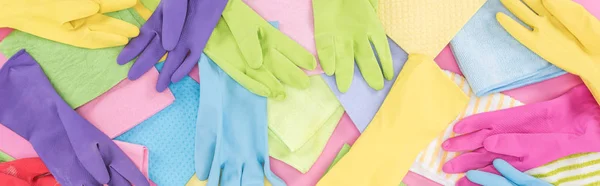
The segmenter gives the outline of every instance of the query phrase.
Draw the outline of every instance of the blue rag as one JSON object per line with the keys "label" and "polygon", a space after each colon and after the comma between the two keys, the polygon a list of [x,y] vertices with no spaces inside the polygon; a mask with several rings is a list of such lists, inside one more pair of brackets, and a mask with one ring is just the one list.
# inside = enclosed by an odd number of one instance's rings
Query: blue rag
{"label": "blue rag", "polygon": [[[408,54],[404,51],[394,42],[388,38],[389,45],[392,56],[394,71],[394,76],[392,81],[384,81],[384,88],[378,91],[371,88],[362,77],[360,70],[355,70],[350,88],[346,93],[342,93],[338,90],[334,76],[328,76],[324,73],[322,76],[336,96],[342,105],[348,115],[354,123],[358,130],[362,133],[371,121],[379,109],[390,90],[408,57]],[[359,69],[356,65],[354,69]]]}
{"label": "blue rag", "polygon": [[517,88],[549,79],[565,74],[563,70],[549,63],[514,39],[496,20],[496,15],[499,11],[510,16],[516,20],[519,20],[502,5],[499,0],[488,0],[482,7],[457,34],[451,42],[451,47],[460,68],[476,96],[482,96],[503,91]]}
{"label": "blue rag", "polygon": [[[152,181],[161,186],[180,186],[185,185],[191,176],[195,173],[194,162],[194,142],[199,101],[199,84],[189,77],[186,77],[179,82],[171,84],[169,87],[175,97],[175,101],[169,106],[130,130],[116,138],[118,140],[146,146],[149,150],[149,176]],[[155,65],[159,71],[162,69],[163,63]]]}

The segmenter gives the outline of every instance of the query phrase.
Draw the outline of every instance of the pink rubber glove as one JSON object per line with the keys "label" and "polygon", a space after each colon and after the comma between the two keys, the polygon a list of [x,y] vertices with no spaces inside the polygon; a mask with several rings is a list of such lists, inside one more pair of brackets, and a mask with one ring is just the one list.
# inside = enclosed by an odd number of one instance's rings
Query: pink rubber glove
{"label": "pink rubber glove", "polygon": [[[448,173],[460,173],[475,169],[496,173],[492,165],[493,159],[502,158],[521,171],[526,171],[566,156],[579,153],[600,151],[600,147],[591,144],[600,144],[600,108],[585,85],[579,85],[565,94],[553,100],[492,112],[475,115],[464,119],[455,125],[454,132],[466,134],[451,138],[442,144],[443,150],[455,152],[469,151],[449,161],[443,166],[443,170]],[[471,185],[468,179],[464,178],[458,181],[456,185]]]}

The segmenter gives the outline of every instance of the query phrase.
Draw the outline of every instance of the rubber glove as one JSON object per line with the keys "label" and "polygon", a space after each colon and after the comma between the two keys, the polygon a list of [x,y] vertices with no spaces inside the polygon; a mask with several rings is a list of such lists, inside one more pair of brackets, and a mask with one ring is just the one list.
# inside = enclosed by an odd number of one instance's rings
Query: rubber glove
{"label": "rubber glove", "polygon": [[[316,67],[316,62],[314,58],[307,50],[279,31],[258,15],[241,0],[231,0],[224,11],[222,19],[220,20],[210,38],[204,51],[219,67],[233,79],[253,93],[263,96],[278,99],[284,99],[286,94],[283,84],[289,85],[293,87],[303,89],[308,87],[310,81],[308,77],[299,67],[311,70]],[[254,68],[251,64],[256,62],[248,63],[249,59],[256,59],[251,61],[261,61],[262,65],[258,68]],[[251,55],[257,56],[247,57]]]}
{"label": "rubber glove", "polygon": [[119,46],[127,44],[129,38],[137,36],[140,33],[137,27],[126,22],[102,14],[104,13],[117,11],[133,7],[137,1],[133,0],[113,1],[115,0],[55,0],[51,1],[43,0],[5,0],[0,3],[0,27],[8,27],[23,31],[40,37],[59,42],[79,47],[93,49]]}
{"label": "rubber glove", "polygon": [[267,99],[256,95],[245,89],[224,73],[214,62],[203,55],[199,63],[201,79],[200,90],[200,103],[197,124],[195,161],[197,177],[201,180],[208,180],[207,186],[254,185],[263,185],[265,176],[271,184],[275,186],[285,185],[286,184],[271,171],[268,152],[267,137]]}
{"label": "rubber glove", "polygon": [[516,169],[507,162],[501,159],[495,159],[493,162],[494,167],[503,175],[501,176],[481,171],[475,170],[468,171],[466,175],[469,180],[478,184],[485,186],[551,186],[551,184],[524,173]]}
{"label": "rubber glove", "polygon": [[131,160],[104,134],[76,113],[55,91],[39,65],[29,54],[22,50],[9,59],[0,71],[0,100],[0,123],[29,141],[50,171],[62,185],[97,185],[101,184],[118,185],[126,185],[130,183],[140,186],[149,185],[148,181]]}
{"label": "rubber glove", "polygon": [[461,89],[439,69],[431,57],[418,54],[411,54],[384,102],[372,121],[347,154],[316,184],[320,186],[341,185],[398,185],[413,163],[419,152],[423,149],[446,128],[449,123],[457,117],[459,113],[463,111],[469,100]]}
{"label": "rubber glove", "polygon": [[162,92],[167,88],[171,81],[177,82],[190,72],[199,59],[212,31],[217,23],[228,0],[170,0],[168,1],[162,1],[147,22],[142,26],[140,36],[135,38],[122,50],[117,59],[118,64],[123,65],[138,57],[130,70],[128,76],[129,79],[134,80],[138,79],[158,62],[169,51],[164,68],[161,72],[156,86],[156,90]]}
{"label": "rubber glove", "polygon": [[600,44],[600,22],[580,5],[570,0],[523,0],[527,6],[518,0],[502,0],[501,2],[516,16],[523,22],[532,28],[533,30],[528,29],[506,15],[501,13],[497,14],[497,20],[511,35],[528,48],[546,60],[570,73],[580,76],[584,82],[590,89],[597,101],[600,102]]}
{"label": "rubber glove", "polygon": [[54,177],[50,173],[48,169],[44,164],[41,159],[36,157],[37,158],[25,158],[3,163],[0,164],[0,185],[8,185],[15,186],[15,183],[27,183],[23,185],[32,186],[54,186],[58,184]]}
{"label": "rubber glove", "polygon": [[[494,159],[501,158],[507,161],[521,171],[525,171],[540,166],[569,155],[590,152],[599,152],[599,147],[586,145],[600,142],[600,122],[596,119],[600,113],[600,108],[589,91],[583,84],[572,89],[564,95],[553,100],[513,108],[475,115],[464,119],[455,125],[454,129],[455,133],[467,133],[464,135],[451,138],[441,144],[444,150],[456,152],[463,151],[475,151],[464,153],[449,161],[443,166],[443,170],[448,173],[460,173],[475,169],[480,169],[489,172],[496,172],[491,164]],[[461,185],[469,185],[464,178],[457,183]]]}
{"label": "rubber glove", "polygon": [[[394,76],[394,72],[390,50],[382,24],[378,18],[376,10],[369,0],[356,0],[348,2],[343,0],[313,0],[313,6],[315,37],[316,46],[321,65],[327,75],[336,75],[337,86],[341,92],[346,92],[351,85],[354,72],[354,60],[359,68],[363,77],[370,87],[377,90],[381,90],[384,86],[384,78],[391,81]],[[375,47],[376,53],[373,50]]]}

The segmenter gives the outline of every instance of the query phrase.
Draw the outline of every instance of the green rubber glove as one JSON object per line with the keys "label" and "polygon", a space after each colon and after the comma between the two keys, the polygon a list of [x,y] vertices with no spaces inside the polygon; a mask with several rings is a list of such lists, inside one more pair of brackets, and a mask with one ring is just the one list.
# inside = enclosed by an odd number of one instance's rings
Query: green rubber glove
{"label": "green rubber glove", "polygon": [[309,52],[297,43],[279,31],[261,17],[243,2],[240,0],[230,0],[223,13],[221,19],[212,33],[204,51],[220,68],[236,81],[250,91],[258,95],[278,99],[285,99],[284,83],[293,87],[303,89],[308,87],[310,81],[308,77],[301,68],[312,70],[316,67],[316,60]]}
{"label": "green rubber glove", "polygon": [[[383,76],[388,80],[392,79],[394,75],[393,66],[391,55],[384,29],[377,15],[376,10],[372,3],[376,0],[356,0],[352,1],[336,0],[313,0],[313,8],[316,46],[321,65],[326,74],[331,76],[335,74],[337,86],[341,92],[346,92],[350,87],[354,73],[354,62],[355,60],[363,77],[370,87],[379,90],[383,88],[384,84]],[[377,52],[373,52],[372,45]]]}

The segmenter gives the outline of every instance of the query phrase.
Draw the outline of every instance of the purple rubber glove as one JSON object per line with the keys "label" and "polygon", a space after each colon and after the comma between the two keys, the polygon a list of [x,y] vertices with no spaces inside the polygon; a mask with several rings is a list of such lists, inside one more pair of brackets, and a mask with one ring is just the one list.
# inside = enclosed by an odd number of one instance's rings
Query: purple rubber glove
{"label": "purple rubber glove", "polygon": [[220,17],[222,12],[228,1],[226,0],[168,0],[161,1],[156,10],[149,19],[142,27],[139,36],[131,40],[125,47],[119,55],[117,59],[118,64],[123,65],[138,57],[129,72],[128,78],[134,80],[140,77],[151,68],[169,51],[164,67],[159,76],[156,89],[161,92],[166,89],[171,82],[177,82],[191,71],[194,66],[198,61],[208,40]]}
{"label": "purple rubber glove", "polygon": [[99,185],[104,184],[120,186],[134,184],[138,186],[150,185],[148,181],[135,165],[111,139],[75,112],[55,91],[39,65],[25,50],[21,50],[8,60],[0,71],[0,115],[0,122],[10,129],[30,142],[47,167],[61,185]]}
{"label": "purple rubber glove", "polygon": [[[520,171],[525,171],[540,166],[569,155],[588,152],[600,152],[600,146],[591,144],[600,144],[600,108],[585,85],[579,85],[562,96],[552,100],[498,111],[480,114],[466,118],[455,125],[454,129],[455,133],[464,133],[465,135],[450,138],[442,144],[444,150],[453,152],[468,151],[449,161],[443,166],[443,170],[448,173],[460,173],[474,169],[478,169],[488,172],[497,173],[492,165],[493,160],[499,158],[504,159]],[[458,181],[457,185],[474,185],[464,178]]]}

